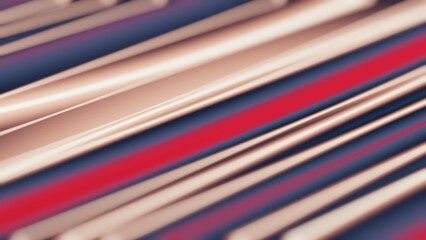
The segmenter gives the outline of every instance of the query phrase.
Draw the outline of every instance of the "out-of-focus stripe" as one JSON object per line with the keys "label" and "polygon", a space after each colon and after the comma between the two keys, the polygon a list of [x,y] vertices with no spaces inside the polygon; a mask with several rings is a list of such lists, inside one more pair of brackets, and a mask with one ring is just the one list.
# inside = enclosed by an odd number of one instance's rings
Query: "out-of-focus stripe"
{"label": "out-of-focus stripe", "polygon": [[[407,164],[424,156],[425,154],[422,150],[423,144],[394,157],[355,175],[347,178],[329,187],[319,191],[311,195],[274,212],[271,214],[232,232],[230,239],[234,240],[251,238],[256,239],[261,237],[265,238],[270,236],[282,229],[284,229],[318,211],[328,206],[351,193],[359,189]],[[426,121],[416,126],[414,126],[409,130],[414,131],[422,127],[426,126]],[[404,133],[409,135],[410,131]],[[279,219],[282,221],[273,221]]]}
{"label": "out-of-focus stripe", "polygon": [[[13,81],[0,81],[0,92],[4,92],[34,81],[43,78],[108,54],[178,28],[244,3],[248,2],[248,0],[219,0],[215,1],[197,0],[189,2],[186,0],[175,0],[166,6],[151,13],[138,16],[64,38],[15,53],[0,58],[0,76],[4,79],[13,79]],[[99,41],[99,39],[108,39],[108,41]],[[23,67],[27,71],[20,71]],[[56,59],[52,63],[51,59]],[[32,72],[29,76],[28,72]]]}
{"label": "out-of-focus stripe", "polygon": [[[111,64],[50,83],[36,88],[27,93],[23,93],[2,100],[2,110],[7,117],[4,128],[12,127],[66,110],[80,107],[132,89],[160,81],[164,82],[169,80],[164,78],[172,75],[210,62],[268,42],[306,29],[351,13],[359,11],[371,5],[371,1],[367,0],[337,11],[332,15],[324,13],[330,8],[338,8],[342,1],[327,1],[327,5],[314,1],[303,2],[257,19],[227,28],[216,32],[148,53],[121,60]],[[194,92],[200,85],[188,80],[175,87],[170,87],[167,92],[160,87],[150,91],[169,93],[178,97],[189,92]],[[172,89],[178,89],[185,88],[178,96]],[[205,82],[197,81],[209,86],[214,79]],[[228,80],[240,85],[241,80]],[[173,100],[173,96],[165,99],[165,101]],[[155,100],[155,96],[151,96],[149,100]],[[118,103],[111,103],[111,108]],[[266,59],[258,59],[260,63]],[[97,123],[98,127],[105,123]],[[31,95],[31,101],[26,100]],[[209,89],[215,89],[212,85]],[[146,109],[138,109],[139,112]],[[24,110],[27,114],[21,114]],[[160,112],[164,112],[160,107]]]}
{"label": "out-of-focus stripe", "polygon": [[[72,0],[35,0],[31,1],[25,2],[0,11],[0,25],[6,24],[40,13],[53,9],[63,7],[71,3]],[[2,55],[1,52],[2,46],[0,46],[0,56]]]}
{"label": "out-of-focus stripe", "polygon": [[168,0],[134,0],[121,4],[113,8],[91,15],[85,17],[38,33],[11,42],[4,45],[0,46],[0,56],[2,56],[27,49],[35,46],[40,45],[62,38],[72,35],[116,22],[124,19],[133,17],[165,6],[168,2]]}
{"label": "out-of-focus stripe", "polygon": [[245,3],[207,18],[166,33],[162,35],[152,38],[143,42],[87,63],[46,78],[7,92],[3,94],[0,94],[0,99],[8,98],[12,95],[19,94],[52,82],[84,72],[130,57],[158,48],[174,43],[221,28],[222,27],[242,21],[273,10],[280,7],[284,2],[280,4],[272,3],[268,0],[263,1],[256,1]]}
{"label": "out-of-focus stripe", "polygon": [[28,1],[30,0],[2,0],[4,1],[0,1],[0,10],[2,10],[18,5]]}
{"label": "out-of-focus stripe", "polygon": [[[350,143],[344,148],[343,153],[336,157],[332,154],[323,156],[316,159],[313,167],[301,167],[296,174],[288,173],[275,180],[251,190],[251,192],[246,194],[242,193],[236,194],[230,201],[209,208],[202,213],[194,216],[155,234],[155,239],[170,239],[174,237],[178,237],[182,239],[192,239],[201,238],[209,236],[218,236],[222,237],[224,232],[229,231],[230,226],[238,226],[247,219],[257,219],[264,211],[281,202],[291,198],[301,192],[306,192],[306,189],[318,188],[318,183],[329,182],[329,179],[336,179],[336,176],[347,175],[347,172],[353,172],[362,161],[364,165],[375,160],[374,152],[379,152],[393,145],[398,144],[408,136],[417,131],[425,130],[425,124],[418,123],[413,125],[408,126],[397,132],[393,132],[389,135],[376,137],[369,136],[363,138],[366,143],[359,147]],[[259,232],[265,235],[266,228]],[[318,161],[322,162],[327,161],[319,165]]]}
{"label": "out-of-focus stripe", "polygon": [[[327,213],[305,223],[291,230],[284,235],[283,239],[289,240],[304,239],[320,239],[332,237],[350,227],[392,205],[412,195],[417,192],[425,189],[426,177],[426,169],[424,168],[413,173],[382,188]],[[327,224],[332,222],[335,224]]]}
{"label": "out-of-focus stripe", "polygon": [[82,1],[71,3],[69,6],[65,7],[45,13],[40,14],[17,21],[4,26],[0,26],[0,39],[3,38],[10,37],[14,35],[26,32],[51,25],[61,23],[70,20],[74,20],[80,17],[94,13],[105,9],[119,3],[116,1],[92,0],[87,1]]}

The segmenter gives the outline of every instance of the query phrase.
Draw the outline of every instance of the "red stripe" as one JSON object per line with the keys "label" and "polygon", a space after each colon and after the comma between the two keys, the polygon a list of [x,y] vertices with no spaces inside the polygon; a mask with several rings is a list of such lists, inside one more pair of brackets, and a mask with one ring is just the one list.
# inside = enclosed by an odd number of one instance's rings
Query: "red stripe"
{"label": "red stripe", "polygon": [[238,201],[233,202],[215,210],[202,215],[198,217],[192,218],[184,223],[168,230],[155,239],[162,240],[187,239],[201,239],[209,234],[222,228],[252,213],[256,210],[268,205],[298,189],[302,188],[324,176],[355,161],[380,148],[385,147],[392,142],[415,131],[426,126],[426,120],[404,129],[385,138],[363,147],[342,157],[338,158],[323,165],[306,171],[295,177],[257,191],[253,194]]}
{"label": "red stripe", "polygon": [[426,52],[426,36],[424,35],[400,45],[386,52],[378,54],[360,63],[355,64],[334,74],[295,90],[262,103],[258,105],[176,137],[102,166],[76,174],[14,197],[4,202],[0,208],[0,232],[5,233],[40,218],[72,206],[113,188],[118,187],[152,171],[157,170],[166,165],[197,153],[282,117],[296,112],[318,102],[323,101],[340,93],[344,92],[381,77],[396,69],[399,69],[423,58]]}

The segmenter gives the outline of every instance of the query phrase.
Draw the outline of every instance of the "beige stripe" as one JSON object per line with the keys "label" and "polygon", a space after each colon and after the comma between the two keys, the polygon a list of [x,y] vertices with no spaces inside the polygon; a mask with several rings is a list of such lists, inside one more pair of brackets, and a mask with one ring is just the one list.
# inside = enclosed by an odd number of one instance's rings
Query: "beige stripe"
{"label": "beige stripe", "polygon": [[115,208],[145,195],[150,192],[180,179],[228,158],[256,146],[261,143],[284,134],[303,128],[319,120],[332,115],[346,108],[361,104],[366,101],[375,96],[398,86],[411,78],[409,73],[406,78],[401,78],[390,81],[347,100],[297,121],[275,130],[202,159],[148,180],[84,205],[78,207],[71,210],[34,224],[19,230],[13,235],[12,239],[45,239],[50,238],[67,229]]}
{"label": "beige stripe", "polygon": [[[263,144],[256,148],[244,152],[216,166],[214,166],[200,173],[176,183],[171,186],[125,206],[93,220],[76,228],[71,235],[77,234],[84,238],[92,238],[109,229],[114,228],[145,214],[171,203],[181,198],[189,195],[236,174],[250,167],[260,163],[279,153],[288,149],[310,138],[318,135],[370,110],[385,98],[389,98],[388,92],[361,104],[344,110],[334,115],[316,122],[308,127],[277,138]],[[420,107],[416,105],[414,108],[406,111],[411,111]],[[399,116],[400,112],[394,116]],[[372,126],[379,125],[374,123]],[[407,86],[398,88],[402,89]]]}
{"label": "beige stripe", "polygon": [[0,38],[4,38],[12,36],[21,33],[36,29],[76,18],[81,17],[85,15],[91,14],[95,12],[103,10],[114,5],[119,2],[116,0],[112,1],[98,0],[81,0],[70,4],[69,6],[57,9],[44,14],[40,14],[17,21],[4,26],[0,26]]}
{"label": "beige stripe", "polygon": [[[190,197],[179,202],[164,207],[145,216],[139,214],[140,218],[109,233],[104,236],[105,239],[136,239],[147,235],[172,223],[190,215],[202,209],[218,202],[273,177],[283,173],[355,139],[402,117],[426,107],[426,100],[416,103],[396,112],[330,140],[265,167],[196,195]],[[137,203],[144,203],[143,197],[139,202],[128,205],[122,208],[128,211],[116,212],[117,216],[113,214],[103,219],[104,223],[110,221],[115,221],[132,213],[132,219],[136,218],[134,213],[139,211],[142,207]],[[63,239],[77,239],[87,231],[92,231],[90,224],[72,231],[71,229],[67,234],[71,237]],[[207,173],[201,174],[199,178],[208,178]],[[180,186],[179,191],[185,191],[184,186]],[[260,151],[268,151],[266,147]],[[288,138],[280,141],[288,141]],[[252,239],[263,239],[256,237]],[[229,169],[233,166],[227,166]]]}
{"label": "beige stripe", "polygon": [[[75,139],[65,139],[54,144],[39,148],[4,160],[0,162],[0,171],[4,171],[0,178],[0,183],[5,183],[16,179],[30,173],[57,163],[59,159],[64,157],[68,154],[75,154],[75,152],[81,152],[80,148],[89,148],[92,144],[97,146],[99,141],[106,142],[117,137],[116,135],[126,136],[129,131],[135,131],[131,128],[122,128],[122,126],[129,126],[128,121],[132,124],[133,119],[124,119],[124,122],[114,122],[114,124],[105,128],[101,127],[96,128],[90,133],[86,135],[82,134],[75,136]],[[426,67],[414,71],[410,75],[415,73],[416,77],[405,85],[380,96],[378,101],[371,101],[365,105],[365,111],[371,109],[398,98],[425,85],[426,81],[424,81]],[[2,152],[4,154],[24,145],[26,139],[12,138],[6,138],[4,137],[0,140],[1,146],[6,146]],[[44,133],[36,134],[32,133],[31,136],[37,135],[40,141]],[[147,126],[140,125],[137,120],[135,128],[145,127]],[[46,137],[50,137],[53,135],[45,133]],[[20,142],[21,144],[17,145],[12,143]],[[83,114],[76,117],[84,116],[87,114]],[[65,131],[68,129],[63,129],[59,131]],[[72,126],[72,121],[68,126]],[[315,135],[315,130],[311,132]],[[157,121],[160,119],[154,119]],[[25,135],[17,136],[21,137]]]}
{"label": "beige stripe", "polygon": [[[118,92],[154,81],[164,77],[172,75],[251,48],[291,34],[335,19],[363,9],[370,5],[375,0],[364,0],[352,2],[348,7],[339,0],[330,0],[326,1],[308,0],[265,16],[224,29],[148,53],[125,59],[115,63],[95,69],[46,85],[42,88],[33,89],[30,94],[22,99],[18,96],[11,100],[3,99],[0,103],[0,114],[5,116],[0,124],[0,129],[2,130],[40,118],[77,105],[97,100]],[[329,11],[336,8],[331,15]]]}
{"label": "beige stripe", "polygon": [[258,0],[243,4],[210,17],[169,32],[116,52],[57,74],[34,82],[2,94],[0,94],[0,100],[7,99],[11,105],[14,101],[9,98],[13,95],[18,95],[22,102],[22,93],[60,80],[84,72],[134,56],[174,43],[208,32],[245,20],[261,15],[279,8],[286,3],[284,0],[277,1],[269,0]]}
{"label": "beige stripe", "polygon": [[0,46],[0,57],[9,54],[52,41],[105,25],[151,11],[162,7],[167,4],[168,0],[133,0],[128,2],[118,5],[116,7],[79,19],[62,25],[39,33],[33,34],[27,37]]}
{"label": "beige stripe", "polygon": [[[85,132],[127,117],[137,113],[142,114],[154,106],[158,106],[170,99],[172,100],[188,92],[192,93],[205,86],[232,74],[239,70],[244,70],[256,65],[259,61],[263,61],[273,56],[278,52],[285,51],[295,46],[305,37],[313,37],[332,31],[333,27],[340,26],[340,24],[330,24],[321,28],[321,31],[307,31],[292,37],[283,38],[278,40],[214,62],[169,78],[149,84],[140,87],[91,104],[56,116],[14,132],[10,132],[2,137],[0,137],[0,145],[6,147],[9,141],[23,140],[27,134],[40,136],[37,142],[32,141],[27,144],[21,141],[20,145],[8,151],[4,151],[0,152],[0,159],[17,154],[25,152],[32,148],[36,148],[68,136],[72,136],[81,132]],[[88,121],[77,124],[73,119],[80,118],[84,116]],[[71,125],[66,130],[56,131],[54,129],[63,125]],[[50,132],[45,138],[46,128],[53,130],[54,133]],[[5,141],[2,139],[10,139]],[[150,117],[155,118],[155,115]]]}
{"label": "beige stripe", "polygon": [[[7,169],[1,179],[5,182],[21,177],[25,175],[56,163],[61,160],[65,160],[68,154],[82,153],[81,148],[89,149],[100,145],[99,142],[105,143],[117,139],[117,135],[125,136],[136,129],[147,128],[150,124],[162,121],[161,116],[155,115],[161,108],[153,109],[154,114],[152,118],[144,112],[116,122],[95,128],[86,135],[82,134],[73,135],[75,138],[63,138],[64,140],[27,152],[20,150],[27,148],[29,144],[43,144],[43,136],[50,141],[60,134],[64,135],[69,134],[69,131],[76,131],[73,128],[79,129],[80,125],[76,125],[74,119],[82,118],[80,116],[87,116],[96,112],[96,118],[104,119],[100,117],[100,110],[105,108],[85,109],[77,109],[80,110],[90,110],[85,112],[81,112],[73,117],[59,120],[62,120],[56,124],[50,125],[33,126],[40,132],[29,131],[17,132],[5,136],[0,139],[0,144],[6,150],[1,152],[0,155],[6,156],[14,152],[23,153],[17,156],[9,155],[11,158],[4,160],[0,163],[0,168]],[[408,92],[414,90],[416,86],[421,87],[425,82],[417,79],[415,86],[406,89]],[[239,90],[235,87],[229,88],[230,81],[223,81],[222,83],[230,92]],[[37,142],[32,141],[28,141],[26,134],[35,135],[39,138]],[[173,108],[183,104],[178,101],[170,103]],[[212,101],[216,98],[223,99],[219,94],[205,100]],[[197,104],[204,104],[201,100],[188,107],[191,108],[198,107]],[[204,89],[206,92],[213,91],[218,91],[213,87],[208,87]],[[56,135],[51,134],[53,125],[59,127],[58,131],[53,131]],[[202,90],[193,94],[199,94],[205,96]],[[194,98],[190,94],[189,99],[191,104]],[[416,72],[422,73],[425,69],[418,69]],[[46,126],[49,126],[49,134],[46,134]],[[98,125],[100,122],[89,122],[89,123]],[[64,129],[61,124],[65,124],[68,128]],[[15,142],[20,142],[20,145],[12,144]],[[28,157],[33,158],[32,161],[28,161]],[[110,107],[114,105],[107,105],[106,110]],[[68,125],[64,120],[71,121]],[[117,114],[117,108],[112,112]],[[177,112],[171,112],[172,116]],[[256,79],[261,81],[264,79]],[[402,90],[400,93],[404,94]],[[146,124],[139,124],[142,122]]]}
{"label": "beige stripe", "polygon": [[425,149],[426,144],[421,144],[387,160],[339,182],[333,185],[295,202],[270,214],[231,232],[228,239],[233,240],[263,239],[273,235],[283,230],[326,207],[336,202],[344,197],[401,168],[426,155]]}
{"label": "beige stripe", "polygon": [[72,0],[32,0],[34,1],[29,1],[4,10],[0,11],[0,26],[6,24],[22,19],[50,10],[65,6],[69,4]]}
{"label": "beige stripe", "polygon": [[[23,127],[27,124],[31,124],[58,113],[56,111],[66,107],[61,103],[60,105],[44,102],[26,107],[16,107],[24,105],[29,102],[37,101],[38,98],[44,98],[62,89],[50,89],[49,83],[53,83],[58,81],[60,86],[60,79],[68,77],[127,58],[179,41],[207,32],[260,15],[273,10],[280,6],[276,4],[271,4],[269,0],[261,0],[247,3],[193,24],[141,43],[134,46],[94,61],[45,79],[37,81],[33,84],[28,85],[14,91],[9,92],[0,96],[0,113],[4,112],[5,116],[3,124],[0,124],[0,129],[16,126],[0,133],[2,135]],[[72,101],[78,101],[82,100],[80,94]]]}
{"label": "beige stripe", "polygon": [[[372,25],[365,25],[362,20],[362,27],[356,28],[357,23],[347,30],[346,35],[351,37],[353,41],[340,41],[339,35],[317,48],[317,44],[312,44],[311,49],[307,48],[300,49],[292,54],[284,54],[274,61],[263,63],[230,77],[218,80],[219,85],[206,87],[170,101],[166,101],[154,108],[147,108],[146,110],[103,125],[96,121],[103,119],[109,115],[99,116],[113,109],[112,116],[119,111],[125,110],[125,108],[114,108],[114,104],[107,105],[103,108],[95,108],[93,112],[90,108],[80,108],[73,112],[62,114],[62,118],[49,120],[53,124],[37,125],[23,131],[19,131],[0,138],[0,144],[6,151],[0,152],[1,158],[11,157],[16,164],[12,174],[3,178],[7,182],[68,159],[74,156],[123,138],[209,105],[275,80],[279,77],[278,73],[285,75],[294,72],[298,67],[303,68],[308,67],[302,62],[298,61],[299,64],[287,65],[286,56],[291,59],[301,51],[305,50],[317,56],[322,56],[326,59],[333,56],[349,51],[354,48],[337,49],[334,40],[340,44],[345,42],[358,42],[359,46],[349,45],[355,48],[367,43],[365,35],[361,35],[365,41],[355,41],[359,33]],[[87,117],[94,113],[97,115],[89,121],[80,122],[81,125],[76,125],[74,120],[83,116]],[[283,64],[289,68],[278,68],[279,70],[258,78],[255,76],[262,76],[263,71],[270,72],[271,67],[275,68],[281,66],[277,64]],[[383,32],[375,31],[369,40],[377,39],[378,36],[383,36]],[[127,100],[125,105],[132,101],[126,98],[130,91],[116,96]],[[28,141],[27,133],[32,136],[37,135],[39,141]],[[84,132],[81,127],[89,127],[96,122],[92,130]],[[46,129],[56,134],[46,135]],[[170,90],[170,83],[162,83]],[[20,145],[9,145],[13,142],[20,142]],[[386,21],[386,26],[395,26],[396,24],[390,24]],[[400,17],[407,13],[399,15],[391,11],[394,15]],[[377,14],[369,20],[378,19]],[[185,85],[177,85],[175,90]],[[54,125],[54,120],[61,120]],[[408,18],[405,16],[399,23]],[[389,11],[384,15],[388,17]],[[232,85],[240,82],[238,86]],[[27,161],[29,156],[32,161]],[[63,128],[64,124],[68,128]],[[55,151],[60,151],[59,155]],[[333,52],[330,48],[337,51]],[[56,132],[55,127],[59,128]],[[21,165],[22,160],[25,164]],[[135,102],[144,102],[139,100]]]}
{"label": "beige stripe", "polygon": [[328,239],[350,228],[368,218],[392,206],[414,194],[425,189],[426,179],[426,169],[424,168],[373,192],[334,210],[318,217],[291,230],[287,234],[283,236],[283,239],[288,240],[299,240]]}

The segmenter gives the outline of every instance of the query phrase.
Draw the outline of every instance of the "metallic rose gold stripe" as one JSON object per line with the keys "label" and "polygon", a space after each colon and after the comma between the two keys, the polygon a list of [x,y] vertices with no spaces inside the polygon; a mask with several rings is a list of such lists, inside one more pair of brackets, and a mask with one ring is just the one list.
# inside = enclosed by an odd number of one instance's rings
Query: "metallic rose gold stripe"
{"label": "metallic rose gold stripe", "polygon": [[70,4],[69,6],[57,9],[44,14],[40,14],[17,21],[4,26],[0,26],[0,38],[4,38],[28,31],[58,23],[80,17],[100,11],[112,6],[118,3],[118,0],[104,1],[106,0],[81,0]]}
{"label": "metallic rose gold stripe", "polygon": [[21,239],[45,239],[50,238],[64,231],[69,228],[82,223],[109,211],[121,205],[128,203],[149,193],[192,174],[200,170],[204,169],[235,155],[281,135],[289,133],[307,126],[319,120],[332,115],[348,107],[352,107],[370,99],[370,98],[390,89],[397,87],[402,83],[411,77],[408,75],[406,79],[402,78],[393,80],[326,109],[280,128],[222,151],[212,155],[148,180],[89,203],[34,224],[17,231],[12,238],[16,240]]}
{"label": "metallic rose gold stripe", "polygon": [[[283,236],[283,240],[297,240],[320,239],[328,239],[350,228],[368,218],[388,208],[420,191],[424,190],[426,182],[426,169],[424,168],[409,175],[386,186],[327,213],[318,217],[291,230]],[[425,145],[423,145],[423,153]]]}
{"label": "metallic rose gold stripe", "polygon": [[[86,239],[97,237],[101,234],[113,229],[150,212],[196,192],[243,171],[270,158],[277,154],[350,120],[355,117],[366,113],[390,100],[391,96],[403,89],[408,87],[414,83],[412,82],[404,86],[400,86],[397,90],[391,90],[379,96],[370,99],[362,104],[346,109],[331,116],[314,123],[303,129],[278,137],[255,148],[244,152],[216,166],[211,167],[202,172],[187,178],[168,187],[147,196],[143,198],[79,226],[64,235],[65,236],[73,237],[77,236]],[[326,143],[328,147],[333,148],[385,124],[418,109],[426,104],[426,99],[423,103],[396,113],[385,119],[381,119],[368,125],[360,130],[346,134],[336,140]],[[321,148],[318,147],[302,153],[306,157],[312,157],[316,154],[321,154],[323,149],[321,144]],[[293,167],[300,163],[293,160],[288,162],[294,162],[292,166],[285,165],[285,167]],[[143,228],[149,230],[149,224]],[[294,159],[299,159],[300,156]]]}
{"label": "metallic rose gold stripe", "polygon": [[[146,125],[138,125],[132,130],[126,129],[131,132],[147,128],[152,124],[159,124],[170,119],[195,110],[209,105],[252,89],[315,64],[311,57],[299,61],[295,60],[302,55],[306,54],[305,57],[309,56],[308,52],[315,56],[322,56],[323,60],[328,59],[332,56],[326,54],[339,54],[335,52],[324,50],[340,44],[336,42],[331,41],[326,44],[319,44],[319,47],[314,40],[313,43],[300,46],[301,48],[292,49],[289,51],[284,51],[284,53],[276,58],[276,62],[272,61],[265,61],[265,64],[256,65],[252,68],[219,80],[224,84],[218,84],[214,83],[205,87],[196,90],[189,94],[185,94],[182,98],[166,102],[166,105],[162,104],[157,108],[152,110],[153,115],[149,118],[149,110],[134,115],[127,119],[122,120],[131,122],[134,121],[139,122],[143,119]],[[352,40],[355,39],[356,30],[351,37]],[[176,109],[169,113],[169,107]],[[184,106],[184,108],[176,110],[178,106]],[[354,25],[347,28],[353,30]],[[315,61],[322,62],[319,58]],[[118,134],[126,134],[124,131]],[[291,64],[293,60],[297,63]],[[185,106],[188,103],[193,105]],[[422,70],[418,70],[420,75]],[[274,71],[270,69],[279,69]],[[210,92],[211,96],[206,94]],[[270,72],[270,74],[262,75]],[[342,48],[348,51],[349,49]],[[338,41],[340,43],[345,41]],[[172,78],[170,80],[177,80]]]}
{"label": "metallic rose gold stripe", "polygon": [[113,8],[76,20],[48,30],[25,37],[4,45],[0,46],[0,57],[9,54],[42,44],[52,41],[78,33],[102,26],[131,17],[161,8],[167,4],[168,0],[133,0],[119,5]]}
{"label": "metallic rose gold stripe", "polygon": [[287,2],[284,0],[280,0],[276,2],[272,0],[257,0],[233,8],[213,16],[188,25],[178,29],[150,39],[143,42],[92,61],[43,79],[37,81],[14,90],[4,93],[0,95],[0,101],[5,98],[9,99],[12,95],[21,94],[28,91],[59,80],[109,64],[159,48],[168,45],[196,36],[248,19],[258,16],[277,9]]}
{"label": "metallic rose gold stripe", "polygon": [[20,4],[16,6],[0,11],[0,26],[6,24],[43,12],[68,5],[73,0],[35,0]]}
{"label": "metallic rose gold stripe", "polygon": [[[60,115],[58,119],[53,118],[44,122],[4,136],[0,140],[0,145],[8,150],[0,153],[4,159],[10,156],[12,160],[7,162],[15,162],[16,166],[28,156],[38,156],[30,163],[35,165],[29,166],[30,162],[24,160],[26,166],[19,169],[20,174],[14,173],[14,177],[8,180],[15,179],[29,173],[63,161],[70,157],[95,148],[130,135],[176,117],[248,90],[276,79],[276,76],[255,77],[264,71],[269,72],[272,67],[280,66],[272,61],[265,64],[260,64],[255,68],[251,68],[246,72],[239,73],[235,76],[221,79],[218,85],[213,87],[208,85],[200,90],[176,99],[176,101],[165,101],[165,104],[160,104],[155,108],[140,112],[103,125],[95,121],[104,119],[108,114],[100,118],[101,109],[111,110],[112,104],[108,104],[103,108],[95,108],[93,112],[87,107],[76,109],[76,115],[70,112]],[[320,55],[327,59],[327,53],[335,54],[329,48],[336,49],[334,41],[329,41],[329,45],[317,49],[316,44],[309,45],[302,49],[315,56]],[[86,132],[82,131],[81,125],[76,125],[74,120],[84,116],[89,116],[95,112],[96,116],[89,122],[83,122],[85,128],[91,126],[86,124],[94,124],[93,129]],[[277,61],[281,60],[281,64],[287,65],[286,57],[292,59],[293,55],[284,53]],[[29,141],[26,134],[39,136],[39,142]],[[51,133],[55,126],[61,129],[53,134],[44,135],[47,127]],[[110,117],[120,113],[115,110],[124,111],[123,107],[112,110]],[[126,105],[129,101],[126,97],[130,92],[116,96],[126,99]],[[289,65],[289,74],[293,71],[297,64]],[[170,89],[170,83],[164,83],[160,81],[152,84],[166,84],[167,89]],[[304,61],[297,61],[302,67],[306,67]],[[185,86],[181,84],[172,89],[177,90]],[[65,129],[60,125],[70,121]],[[16,141],[22,143],[19,145],[9,145]],[[239,86],[231,85],[229,87],[228,83],[239,84]],[[254,76],[254,81],[250,82],[250,76]],[[356,39],[349,30],[352,40]],[[343,48],[342,53],[351,49]],[[211,95],[210,90],[214,93],[220,95]],[[249,84],[243,84],[249,79]],[[61,154],[55,154],[60,149]],[[314,49],[311,53],[309,46]],[[142,89],[148,90],[146,85]],[[55,119],[60,122],[54,124]],[[340,44],[347,41],[338,41]],[[296,56],[300,51],[295,51]]]}
{"label": "metallic rose gold stripe", "polygon": [[[6,142],[14,141],[21,139],[27,134],[34,134],[39,136],[39,142],[29,141],[27,143],[21,142],[21,144],[6,152],[0,151],[0,159],[10,156],[28,151],[28,149],[37,148],[42,146],[83,132],[83,133],[117,121],[123,119],[136,113],[143,113],[150,109],[163,103],[183,95],[188,92],[195,92],[200,88],[232,74],[236,71],[248,68],[275,55],[277,51],[285,51],[299,43],[302,38],[321,35],[322,31],[317,31],[317,34],[305,33],[296,37],[282,39],[244,52],[189,71],[124,92],[94,103],[78,108],[72,110],[10,133],[0,137],[0,146],[5,146]],[[62,128],[63,125],[70,125],[66,130],[50,132],[45,136],[46,129]],[[92,120],[78,123],[74,120],[82,117]],[[336,23],[324,29],[325,32],[330,31]],[[157,116],[151,114],[150,118],[154,118]],[[2,139],[10,139],[6,141]]]}
{"label": "metallic rose gold stripe", "polygon": [[426,155],[424,149],[426,145],[422,144],[378,164],[315,193],[309,196],[297,201],[253,222],[246,225],[231,232],[228,239],[233,240],[263,239],[279,232],[330,205],[350,194],[399,169],[419,159]]}
{"label": "metallic rose gold stripe", "polygon": [[312,0],[302,2],[267,15],[244,23],[193,39],[124,60],[51,83],[39,89],[33,89],[30,95],[22,96],[16,96],[11,100],[3,99],[0,103],[0,112],[3,116],[0,129],[5,129],[88,102],[92,102],[118,92],[141,85],[184,71],[265,43],[279,38],[361,10],[371,5],[375,0],[352,1],[349,6],[338,0],[322,1]]}
{"label": "metallic rose gold stripe", "polygon": [[[82,235],[84,239],[86,234],[90,234],[95,229],[97,224],[107,227],[113,231],[100,238],[105,239],[138,239],[192,214],[202,209],[229,197],[273,177],[283,173],[342,145],[385,125],[409,114],[426,107],[426,100],[423,100],[368,124],[289,157],[213,188],[162,208],[146,215],[142,212],[150,200],[155,201],[160,201],[161,194],[148,196],[108,214],[98,219],[64,233],[63,239],[78,239]],[[169,193],[175,191],[180,191],[185,192],[191,185],[209,178],[214,177],[219,171],[236,171],[235,165],[237,161],[227,163],[222,165],[222,169],[218,168],[209,172],[202,173],[186,182],[187,185],[178,184],[169,188]],[[272,146],[263,146],[259,151],[260,156],[262,151],[269,155]],[[291,140],[291,135],[283,139],[278,140],[282,145]],[[307,128],[310,129],[324,125],[320,122]],[[337,114],[332,119],[339,119],[341,114]],[[248,159],[240,158],[238,161],[248,161]],[[139,218],[129,223],[129,221],[134,219],[139,216]],[[116,229],[118,224],[121,224],[120,228]],[[259,158],[256,156],[251,156],[251,158]],[[263,239],[255,237],[251,239]],[[115,225],[108,225],[113,222]],[[328,122],[333,121],[328,118]]]}

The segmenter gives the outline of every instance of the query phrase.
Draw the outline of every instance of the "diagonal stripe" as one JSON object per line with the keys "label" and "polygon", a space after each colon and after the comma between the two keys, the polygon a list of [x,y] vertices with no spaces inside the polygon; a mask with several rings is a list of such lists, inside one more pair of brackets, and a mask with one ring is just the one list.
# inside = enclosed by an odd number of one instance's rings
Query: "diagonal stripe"
{"label": "diagonal stripe", "polygon": [[173,162],[201,151],[213,145],[220,143],[254,128],[261,126],[282,116],[294,113],[306,107],[368,82],[372,79],[377,78],[388,72],[408,65],[423,58],[426,51],[426,34],[399,46],[389,51],[375,56],[365,61],[344,69],[337,73],[246,110],[186,133],[142,151],[123,158],[106,165],[51,184],[47,186],[8,200],[0,208],[0,212],[2,216],[0,220],[1,232],[5,232],[36,219],[66,208],[110,189],[121,185],[149,172],[153,171]]}
{"label": "diagonal stripe", "polygon": [[426,121],[419,123],[404,129],[392,135],[357,150],[321,166],[304,172],[293,178],[263,189],[248,197],[239,201],[234,202],[200,217],[192,219],[186,224],[171,229],[160,236],[159,239],[165,240],[174,238],[178,236],[181,239],[200,239],[214,231],[231,223],[237,219],[249,214],[255,209],[260,208],[298,189],[308,185],[325,175],[350,163],[363,157],[376,149],[381,148],[398,139],[420,129],[426,125]]}

